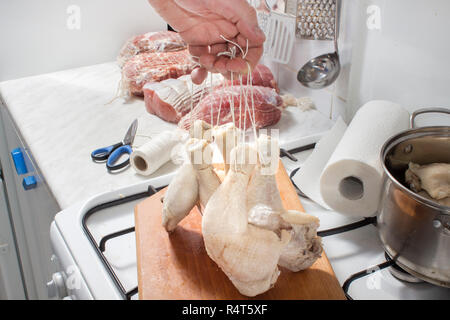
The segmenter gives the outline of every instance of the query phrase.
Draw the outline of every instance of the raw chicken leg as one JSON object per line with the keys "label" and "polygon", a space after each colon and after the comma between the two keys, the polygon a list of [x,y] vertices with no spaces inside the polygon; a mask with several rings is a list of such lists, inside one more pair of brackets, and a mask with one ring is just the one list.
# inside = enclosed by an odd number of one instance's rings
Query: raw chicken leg
{"label": "raw chicken leg", "polygon": [[196,120],[193,125],[189,130],[189,134],[191,138],[202,139],[204,139],[208,141],[208,142],[212,142],[212,134],[211,125],[202,120]]}
{"label": "raw chicken leg", "polygon": [[406,171],[405,176],[406,181],[414,192],[419,192],[424,189],[433,199],[439,200],[450,197],[450,164],[446,163],[435,163],[421,166],[414,163],[409,163],[409,169]]}
{"label": "raw chicken leg", "polygon": [[295,272],[306,269],[314,263],[320,256],[322,250],[320,237],[317,237],[317,229],[319,225],[319,219],[303,212],[295,211],[285,211],[280,195],[275,176],[278,168],[279,158],[279,150],[278,141],[266,135],[261,135],[258,139],[258,147],[259,163],[251,178],[248,189],[248,200],[247,204],[249,212],[248,219],[250,223],[259,227],[271,230],[278,233],[283,229],[289,229],[291,233],[291,239],[287,246],[283,249],[278,264],[290,270]]}
{"label": "raw chicken leg", "polygon": [[[202,231],[207,252],[211,259],[215,261],[241,293],[247,296],[254,296],[269,290],[277,280],[279,273],[277,265],[281,252],[291,238],[288,231],[282,229],[280,237],[272,231],[256,227],[248,224],[247,209],[247,187],[250,175],[254,167],[249,161],[252,150],[248,145],[238,145],[231,153],[231,163],[230,170],[222,183],[210,199],[205,209],[202,221]],[[246,160],[241,164],[238,160],[242,157]]]}
{"label": "raw chicken leg", "polygon": [[198,202],[205,207],[210,197],[220,185],[220,181],[211,164],[212,154],[212,148],[207,140],[191,138],[186,142],[186,148],[189,159],[182,165],[169,185],[168,189],[164,197],[162,224],[168,232],[173,231],[181,220],[187,216]]}
{"label": "raw chicken leg", "polygon": [[278,264],[294,272],[297,272],[308,268],[320,257],[323,250],[321,244],[321,238],[317,236],[317,229],[319,226],[319,219],[311,215],[298,211],[291,210],[282,214],[282,217],[285,222],[290,224],[292,228],[292,236],[291,240],[283,250]]}
{"label": "raw chicken leg", "polygon": [[190,162],[186,161],[179,169],[169,185],[164,197],[162,216],[162,226],[169,232],[173,231],[181,220],[188,215],[198,200],[199,188],[195,170]]}
{"label": "raw chicken leg", "polygon": [[258,164],[251,177],[247,191],[248,198],[247,202],[248,214],[248,220],[250,224],[263,228],[274,231],[278,233],[280,229],[291,229],[290,225],[284,222],[280,215],[284,212],[284,209],[276,181],[275,176],[278,168],[279,158],[279,152],[278,141],[266,135],[260,135],[257,142],[259,159]]}
{"label": "raw chicken leg", "polygon": [[212,134],[214,138],[214,141],[218,147],[222,155],[224,161],[225,173],[227,173],[229,169],[230,157],[231,150],[238,144],[240,135],[240,130],[231,122],[214,128]]}
{"label": "raw chicken leg", "polygon": [[445,206],[449,206],[450,208],[450,197],[448,197],[438,200],[432,198],[426,191],[423,190],[417,193],[422,196],[424,196],[423,197],[438,203]]}
{"label": "raw chicken leg", "polygon": [[216,190],[220,186],[221,182],[219,178],[214,170],[211,162],[213,151],[208,141],[192,138],[187,143],[187,151],[196,174],[198,183],[199,200],[204,209],[211,196]]}

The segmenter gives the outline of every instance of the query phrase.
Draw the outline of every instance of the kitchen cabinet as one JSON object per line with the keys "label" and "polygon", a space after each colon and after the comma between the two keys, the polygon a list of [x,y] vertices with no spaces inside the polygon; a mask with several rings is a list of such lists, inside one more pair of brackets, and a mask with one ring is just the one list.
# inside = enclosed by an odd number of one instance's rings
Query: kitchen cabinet
{"label": "kitchen cabinet", "polygon": [[[5,278],[11,279],[18,278],[15,271],[20,271],[23,284],[17,283],[17,287],[23,286],[24,296],[30,299],[48,299],[46,284],[56,269],[51,259],[52,253],[49,232],[51,222],[60,208],[34,162],[28,147],[21,137],[7,109],[1,104],[1,111],[0,151],[0,159],[3,171],[5,194],[4,201],[8,204],[7,208],[8,214],[3,216],[9,216],[11,221],[5,221],[4,227],[10,226],[10,233],[15,236],[15,251],[19,267],[8,267]],[[12,155],[12,150],[17,157],[15,162]],[[14,248],[8,243],[9,249]]]}
{"label": "kitchen cabinet", "polygon": [[23,299],[26,297],[22,279],[22,274],[16,247],[14,235],[10,218],[10,213],[6,196],[2,172],[0,170],[0,299]]}

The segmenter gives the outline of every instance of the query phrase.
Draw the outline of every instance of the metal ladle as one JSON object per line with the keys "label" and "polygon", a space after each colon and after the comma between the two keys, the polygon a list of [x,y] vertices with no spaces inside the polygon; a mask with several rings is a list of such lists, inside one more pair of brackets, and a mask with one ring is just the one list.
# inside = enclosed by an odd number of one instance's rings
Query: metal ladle
{"label": "metal ladle", "polygon": [[337,41],[338,12],[338,8],[336,10],[334,32],[334,44],[335,52],[321,55],[310,60],[301,68],[297,75],[298,81],[305,86],[314,89],[322,89],[332,84],[337,78],[340,72],[341,67],[339,59]]}

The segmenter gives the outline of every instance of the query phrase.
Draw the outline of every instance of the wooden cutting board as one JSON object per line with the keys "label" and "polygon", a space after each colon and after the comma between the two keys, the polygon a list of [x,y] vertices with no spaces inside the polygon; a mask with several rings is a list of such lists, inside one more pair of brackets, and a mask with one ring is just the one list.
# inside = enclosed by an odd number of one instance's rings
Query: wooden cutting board
{"label": "wooden cutting board", "polygon": [[[162,207],[161,198],[167,189],[164,189],[135,206],[135,219],[139,299],[190,299],[194,300],[205,299],[249,299],[238,292],[231,282],[216,264],[208,256],[205,249],[201,231],[201,215],[196,208],[181,222],[173,233],[169,235],[161,225],[161,217]],[[281,273],[274,287],[265,293],[254,298],[257,299],[346,299],[343,291],[324,252],[321,258],[317,260],[313,266],[306,270],[294,273],[282,268]],[[276,177],[285,209],[299,210],[304,211],[294,187],[280,160],[280,166]]]}

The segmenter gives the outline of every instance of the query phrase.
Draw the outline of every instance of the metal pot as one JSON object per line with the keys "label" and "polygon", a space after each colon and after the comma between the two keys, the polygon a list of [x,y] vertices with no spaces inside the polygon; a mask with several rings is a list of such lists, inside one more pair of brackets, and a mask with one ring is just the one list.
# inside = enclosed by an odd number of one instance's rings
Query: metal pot
{"label": "metal pot", "polygon": [[403,269],[416,277],[431,283],[450,288],[450,207],[442,205],[423,197],[412,191],[404,185],[404,175],[409,163],[413,162],[421,165],[439,162],[450,163],[450,127],[442,126],[414,128],[414,119],[419,114],[430,112],[440,112],[450,114],[450,110],[442,108],[417,110],[411,117],[411,129],[394,136],[387,141],[381,150],[381,160],[384,171],[384,179],[379,211],[378,224],[380,237],[387,253]]}

